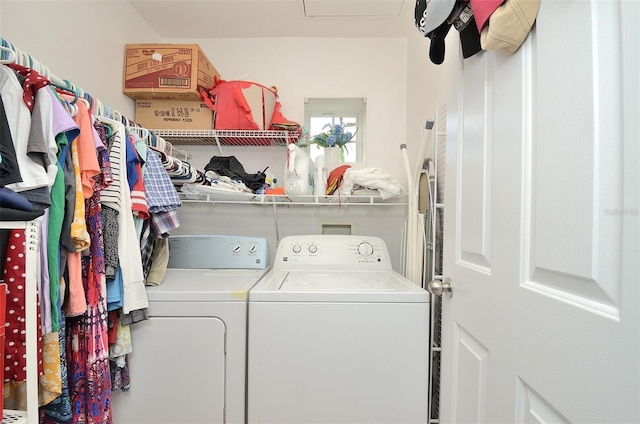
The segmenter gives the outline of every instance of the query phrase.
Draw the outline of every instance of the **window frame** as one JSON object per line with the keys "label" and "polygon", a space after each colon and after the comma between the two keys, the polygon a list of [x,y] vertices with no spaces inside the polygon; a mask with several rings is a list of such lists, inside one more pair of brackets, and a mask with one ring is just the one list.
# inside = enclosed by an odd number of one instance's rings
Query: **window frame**
{"label": "window frame", "polygon": [[[366,117],[366,98],[360,97],[358,98],[304,98],[305,107],[304,114],[304,124],[305,128],[310,129],[311,117],[325,117],[330,116],[335,118],[343,117],[355,117],[357,124],[357,131],[355,139],[356,157],[355,162],[348,163],[360,163],[365,161]],[[310,137],[316,134],[309,134]]]}

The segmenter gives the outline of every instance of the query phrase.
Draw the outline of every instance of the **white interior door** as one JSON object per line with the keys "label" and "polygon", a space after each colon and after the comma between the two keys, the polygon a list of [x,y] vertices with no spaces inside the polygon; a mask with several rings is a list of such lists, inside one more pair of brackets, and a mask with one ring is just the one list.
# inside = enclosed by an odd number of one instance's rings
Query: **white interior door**
{"label": "white interior door", "polygon": [[635,423],[640,422],[640,294],[639,123],[639,41],[640,3],[636,1],[580,0],[542,1],[536,26],[520,50],[510,57],[498,52],[484,52],[462,62],[455,101],[449,103],[445,200],[444,276],[453,280],[452,298],[443,298],[443,336],[440,417],[444,423]]}

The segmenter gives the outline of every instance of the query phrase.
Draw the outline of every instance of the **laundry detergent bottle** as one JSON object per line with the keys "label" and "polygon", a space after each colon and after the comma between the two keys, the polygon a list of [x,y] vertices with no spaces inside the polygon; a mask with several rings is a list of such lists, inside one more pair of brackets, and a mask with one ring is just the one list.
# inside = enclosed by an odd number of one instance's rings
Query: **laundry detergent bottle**
{"label": "laundry detergent bottle", "polygon": [[308,195],[312,194],[313,179],[313,175],[310,156],[306,151],[295,144],[289,144],[287,152],[287,167],[285,172],[284,189],[286,195]]}
{"label": "laundry detergent bottle", "polygon": [[326,196],[327,180],[327,170],[325,164],[325,155],[321,155],[316,158],[315,162],[314,179],[314,196]]}

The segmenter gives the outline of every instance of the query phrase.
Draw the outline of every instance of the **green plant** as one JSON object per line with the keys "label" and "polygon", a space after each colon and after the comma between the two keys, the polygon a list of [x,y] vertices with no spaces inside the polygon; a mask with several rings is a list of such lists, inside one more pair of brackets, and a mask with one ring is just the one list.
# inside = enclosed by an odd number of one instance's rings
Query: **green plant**
{"label": "green plant", "polygon": [[324,132],[312,136],[308,142],[301,144],[301,147],[306,147],[312,144],[316,144],[320,147],[339,147],[342,149],[346,149],[348,143],[352,142],[357,132],[357,128],[352,132],[347,130],[348,127],[356,127],[355,123],[345,123],[340,122],[339,124],[327,124],[322,128]]}

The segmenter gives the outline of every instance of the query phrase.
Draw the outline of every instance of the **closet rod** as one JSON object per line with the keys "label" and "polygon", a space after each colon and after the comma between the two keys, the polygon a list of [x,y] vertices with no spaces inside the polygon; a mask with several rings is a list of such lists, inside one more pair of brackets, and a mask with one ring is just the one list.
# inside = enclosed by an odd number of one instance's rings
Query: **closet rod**
{"label": "closet rod", "polygon": [[[0,37],[0,45],[13,51],[16,63],[35,70],[47,78],[53,85],[74,92],[79,97],[83,98],[89,102],[92,114],[106,117],[117,120],[128,126],[143,128],[134,121],[129,119],[116,110],[110,107],[81,88],[73,84],[67,80],[64,80],[51,73],[48,67],[17,48],[4,38]],[[183,156],[185,160],[188,158],[188,153],[174,147],[171,143],[156,135],[156,138],[160,139],[163,145],[168,147],[168,149],[162,148],[166,153],[173,157],[176,153]],[[9,58],[9,53],[0,48],[0,61],[5,58]],[[126,122],[122,122],[123,118]]]}
{"label": "closet rod", "polygon": [[[92,113],[97,114],[102,114],[107,117],[113,118],[115,114],[119,114],[119,112],[111,108],[107,105],[81,88],[68,81],[58,77],[50,72],[49,68],[28,54],[22,51],[5,39],[0,37],[1,45],[12,50],[16,54],[15,62],[21,65],[35,70],[47,78],[53,85],[76,92],[77,95],[89,101]],[[6,57],[9,53],[0,54],[0,58]],[[99,111],[100,106],[104,109]],[[128,121],[133,122],[125,117]]]}

